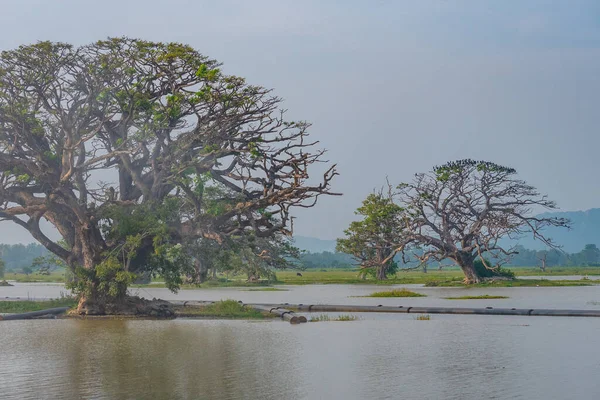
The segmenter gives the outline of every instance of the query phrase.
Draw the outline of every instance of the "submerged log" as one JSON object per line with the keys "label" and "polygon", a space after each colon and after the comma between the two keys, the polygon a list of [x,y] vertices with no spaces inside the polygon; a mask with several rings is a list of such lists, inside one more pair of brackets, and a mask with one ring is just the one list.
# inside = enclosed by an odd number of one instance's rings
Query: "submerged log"
{"label": "submerged log", "polygon": [[297,315],[292,311],[279,307],[273,307],[258,305],[252,305],[246,304],[249,306],[257,310],[265,312],[269,312],[277,315],[284,320],[289,322],[292,324],[306,323],[307,321],[306,317]]}
{"label": "submerged log", "polygon": [[[289,304],[259,304],[260,306],[273,308],[284,307],[298,311],[315,312],[367,312],[390,313],[411,313],[434,314],[466,314],[489,315],[509,315],[532,316],[551,316],[592,317],[600,317],[600,310],[580,310],[558,309],[539,309],[497,308],[490,307],[480,308],[440,307],[383,306],[383,305],[372,306],[358,305],[327,305],[319,304],[315,305],[295,304]],[[259,305],[247,304],[254,307]]]}
{"label": "submerged log", "polygon": [[55,308],[44,310],[30,312],[17,314],[0,315],[0,320],[21,320],[37,318],[46,316],[51,315],[58,315],[66,312],[70,307],[61,307],[59,308]]}

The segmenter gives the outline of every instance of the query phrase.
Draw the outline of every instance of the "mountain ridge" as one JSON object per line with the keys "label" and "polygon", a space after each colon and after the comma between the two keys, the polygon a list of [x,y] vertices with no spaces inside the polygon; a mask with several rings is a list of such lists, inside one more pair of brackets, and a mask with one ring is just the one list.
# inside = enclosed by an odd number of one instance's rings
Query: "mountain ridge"
{"label": "mountain ridge", "polygon": [[[566,218],[570,220],[572,225],[571,229],[560,228],[556,227],[548,227],[543,231],[546,236],[551,238],[567,252],[572,253],[580,251],[587,244],[597,244],[600,248],[600,208],[593,208],[583,211],[571,211],[545,212],[537,215],[541,217],[547,217]],[[336,240],[321,239],[308,236],[294,236],[294,243],[298,248],[315,253],[326,251],[335,252]],[[535,250],[542,250],[547,247],[540,241],[535,239],[531,236],[524,236],[511,242],[511,244],[518,244],[528,249]]]}

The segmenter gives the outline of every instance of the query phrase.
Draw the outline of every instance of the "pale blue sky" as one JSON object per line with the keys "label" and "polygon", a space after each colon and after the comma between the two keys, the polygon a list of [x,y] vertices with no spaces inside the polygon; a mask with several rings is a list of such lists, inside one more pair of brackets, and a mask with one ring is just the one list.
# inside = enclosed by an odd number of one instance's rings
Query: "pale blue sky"
{"label": "pale blue sky", "polygon": [[[0,3],[0,50],[43,39],[83,44],[109,36],[130,36],[154,40],[184,42],[225,63],[226,72],[240,75],[255,83],[274,88],[276,93],[285,99],[291,118],[313,121],[312,133],[329,151],[329,159],[338,163],[341,175],[334,185],[345,197],[324,199],[315,209],[300,213],[295,225],[297,234],[335,239],[354,217],[353,211],[373,188],[384,184],[386,174],[393,183],[409,179],[412,174],[453,159],[464,158],[487,159],[517,168],[521,177],[551,196],[563,210],[581,210],[600,206],[600,181],[598,177],[600,80],[600,1],[505,0],[375,1],[156,1],[6,0]],[[5,222],[0,225],[0,242],[30,241]]]}

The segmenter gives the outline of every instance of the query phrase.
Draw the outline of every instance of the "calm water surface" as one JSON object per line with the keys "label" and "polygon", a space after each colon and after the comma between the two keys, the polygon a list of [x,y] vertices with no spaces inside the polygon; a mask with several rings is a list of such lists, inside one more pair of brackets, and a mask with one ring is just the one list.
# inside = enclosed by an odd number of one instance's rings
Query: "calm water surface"
{"label": "calm water surface", "polygon": [[[319,322],[293,326],[280,321],[259,322],[194,320],[154,321],[128,320],[53,320],[0,322],[0,399],[383,399],[600,399],[600,319],[535,317],[432,315],[429,321],[416,321],[413,315],[391,314],[361,314],[359,320],[351,322]],[[378,304],[441,305],[582,308],[600,308],[600,287],[460,289],[426,288],[417,289],[430,297],[403,299],[379,299],[348,297],[367,294],[382,287],[324,285],[289,287],[287,292],[249,292],[238,289],[185,290],[174,296],[162,289],[148,289],[147,297],[206,299],[234,298],[245,301]],[[0,298],[17,294],[33,297],[52,297],[65,290],[59,285],[19,285],[12,288],[0,288]],[[462,301],[443,300],[448,296],[485,293],[511,296],[508,300]]]}
{"label": "calm water surface", "polygon": [[433,316],[431,321],[418,321],[407,315],[370,319],[368,315],[361,320],[350,322],[320,322],[293,326],[279,321],[261,322],[188,320],[160,321],[100,321],[54,320],[20,321],[0,324],[1,349],[0,376],[1,398],[7,399],[319,399],[600,399],[600,349],[599,320],[579,318],[452,316]]}

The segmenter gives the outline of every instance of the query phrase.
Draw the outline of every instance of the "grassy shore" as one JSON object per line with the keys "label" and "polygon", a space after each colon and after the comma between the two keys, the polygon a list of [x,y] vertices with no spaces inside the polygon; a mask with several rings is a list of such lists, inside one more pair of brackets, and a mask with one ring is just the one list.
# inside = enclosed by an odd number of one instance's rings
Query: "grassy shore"
{"label": "grassy shore", "polygon": [[508,280],[490,281],[477,284],[466,285],[460,281],[449,281],[429,282],[425,284],[425,286],[432,287],[460,287],[471,288],[494,287],[551,287],[574,286],[589,286],[594,285],[594,281],[586,280],[548,280],[544,279],[540,280],[532,279],[517,279],[513,280]]}
{"label": "grassy shore", "polygon": [[427,297],[424,294],[418,293],[403,288],[401,289],[394,289],[389,291],[385,291],[375,292],[369,295],[363,297]]}
{"label": "grassy shore", "polygon": [[198,317],[213,318],[236,319],[258,319],[271,318],[275,316],[275,314],[264,313],[255,309],[243,305],[234,300],[224,300],[202,307],[192,307],[178,308],[176,311],[176,315],[182,317]]}
{"label": "grassy shore", "polygon": [[332,317],[327,314],[319,314],[321,315],[312,316],[309,320],[309,322],[319,322],[340,321],[345,322],[350,321],[354,321],[358,319],[359,318],[354,315],[348,314],[344,314]]}
{"label": "grassy shore", "polygon": [[[416,270],[412,271],[400,272],[384,281],[379,281],[372,279],[365,280],[358,278],[356,270],[343,270],[314,271],[302,271],[302,277],[296,276],[295,272],[289,271],[278,272],[277,276],[280,283],[289,285],[320,284],[364,284],[387,285],[422,284],[431,287],[440,286],[444,287],[465,286],[463,282],[464,274],[458,269],[449,269],[441,271],[432,271],[425,273]],[[515,287],[558,286],[580,286],[595,285],[594,281],[580,280],[560,280],[554,281],[543,278],[547,276],[566,275],[594,275],[600,273],[600,268],[581,268],[559,269],[546,274],[532,268],[516,268],[512,270],[517,274],[517,279],[512,281],[496,281],[473,285],[469,287]],[[518,279],[518,276],[539,276],[541,279]]]}
{"label": "grassy shore", "polygon": [[66,298],[61,299],[44,301],[0,301],[0,313],[20,313],[43,310],[52,308],[63,307],[74,307],[76,303],[75,299]]}

